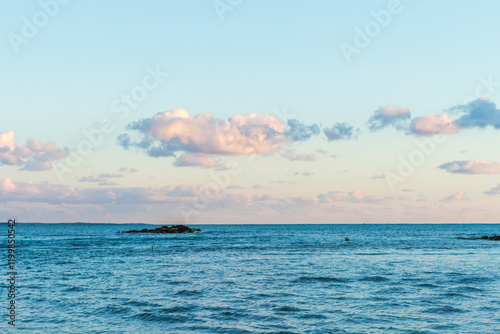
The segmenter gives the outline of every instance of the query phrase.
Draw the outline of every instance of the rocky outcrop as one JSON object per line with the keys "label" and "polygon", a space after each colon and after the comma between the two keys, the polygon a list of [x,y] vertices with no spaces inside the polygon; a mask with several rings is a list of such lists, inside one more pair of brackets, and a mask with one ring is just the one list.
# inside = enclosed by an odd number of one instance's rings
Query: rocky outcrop
{"label": "rocky outcrop", "polygon": [[500,241],[500,236],[482,236],[484,237],[467,238],[460,238],[458,239],[469,240],[491,240]]}
{"label": "rocky outcrop", "polygon": [[478,239],[491,240],[500,241],[500,236],[484,236],[480,238],[475,238],[473,239]]}
{"label": "rocky outcrop", "polygon": [[136,230],[122,231],[122,233],[159,233],[163,234],[170,233],[186,233],[201,232],[201,230],[200,229],[192,228],[182,225],[174,225],[170,227],[168,226],[164,226],[153,229],[149,229],[145,228],[141,230]]}

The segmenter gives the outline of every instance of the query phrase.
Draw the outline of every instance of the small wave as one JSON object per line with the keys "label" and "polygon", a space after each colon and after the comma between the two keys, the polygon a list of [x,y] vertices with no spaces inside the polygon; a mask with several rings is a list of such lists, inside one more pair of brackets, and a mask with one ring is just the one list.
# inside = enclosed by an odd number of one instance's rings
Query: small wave
{"label": "small wave", "polygon": [[354,255],[367,255],[371,256],[384,255],[388,255],[391,253],[383,253],[385,252],[377,253],[370,253],[368,252],[364,253],[360,252],[362,253],[354,253]]}
{"label": "small wave", "polygon": [[437,288],[440,287],[436,285],[431,283],[421,283],[423,284],[419,284],[416,286],[423,287],[433,288]]}
{"label": "small wave", "polygon": [[191,306],[190,307],[184,306],[173,306],[175,307],[166,308],[162,308],[161,311],[167,313],[187,313],[192,311],[196,308]]}
{"label": "small wave", "polygon": [[454,313],[463,313],[467,311],[447,305],[446,306],[431,308],[428,309],[423,312],[428,313],[443,314]]}
{"label": "small wave", "polygon": [[96,312],[98,314],[112,315],[116,315],[127,314],[131,312],[131,308],[114,305],[107,305],[109,306],[102,307],[97,309]]}
{"label": "small wave", "polygon": [[174,295],[181,296],[196,296],[204,294],[200,291],[196,290],[182,290],[178,292]]}
{"label": "small wave", "polygon": [[293,283],[310,282],[327,282],[340,283],[344,283],[348,282],[348,280],[343,278],[327,277],[318,276],[318,277],[303,276],[299,278],[292,281]]}
{"label": "small wave", "polygon": [[142,301],[129,300],[129,301],[124,302],[123,305],[131,306],[140,308],[141,307],[158,307],[159,305],[154,303]]}
{"label": "small wave", "polygon": [[274,309],[278,312],[301,312],[305,310],[294,307],[288,306],[282,306],[284,307],[280,307],[276,309]]}
{"label": "small wave", "polygon": [[174,316],[169,314],[160,314],[152,312],[144,312],[133,315],[130,318],[148,322],[152,322],[175,323],[185,323],[189,321],[188,317],[177,315]]}
{"label": "small wave", "polygon": [[470,277],[466,277],[456,280],[459,283],[479,283],[488,282],[492,280],[491,278],[479,276],[472,276]]}
{"label": "small wave", "polygon": [[69,288],[64,291],[66,292],[81,292],[86,290],[83,288],[74,286],[74,287]]}
{"label": "small wave", "polygon": [[379,282],[381,282],[390,280],[388,278],[381,276],[367,276],[360,279],[358,280],[361,281]]}
{"label": "small wave", "polygon": [[324,319],[328,318],[324,315],[320,314],[304,314],[300,316],[300,318],[305,319]]}
{"label": "small wave", "polygon": [[475,292],[483,292],[484,290],[484,289],[468,286],[461,286],[463,287],[459,287],[456,289],[460,291]]}

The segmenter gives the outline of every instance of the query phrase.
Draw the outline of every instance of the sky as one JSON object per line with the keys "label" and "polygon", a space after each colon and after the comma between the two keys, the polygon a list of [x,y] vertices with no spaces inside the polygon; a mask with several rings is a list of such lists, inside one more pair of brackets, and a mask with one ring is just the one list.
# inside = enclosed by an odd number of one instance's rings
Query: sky
{"label": "sky", "polygon": [[324,1],[202,0],[194,1],[112,1],[42,0],[0,3],[0,111],[0,219],[16,218],[20,222],[75,222],[176,224],[345,223],[500,223],[500,70],[500,45],[495,42],[500,26],[498,1]]}

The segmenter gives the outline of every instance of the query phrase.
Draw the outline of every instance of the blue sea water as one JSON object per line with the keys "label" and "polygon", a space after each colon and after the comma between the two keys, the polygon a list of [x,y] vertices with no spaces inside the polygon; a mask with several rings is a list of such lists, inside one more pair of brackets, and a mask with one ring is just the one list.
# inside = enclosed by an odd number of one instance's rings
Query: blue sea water
{"label": "blue sea water", "polygon": [[[194,226],[202,229],[201,233],[177,235],[119,234],[121,230],[142,229],[145,225],[45,225],[17,224],[18,278],[17,317],[15,329],[7,325],[6,314],[0,324],[0,332],[6,333],[340,333],[500,333],[500,241],[464,240],[458,238],[500,234],[500,225],[216,225]],[[1,298],[4,315],[7,304],[5,279]],[[6,258],[6,238],[3,232],[2,244]]]}

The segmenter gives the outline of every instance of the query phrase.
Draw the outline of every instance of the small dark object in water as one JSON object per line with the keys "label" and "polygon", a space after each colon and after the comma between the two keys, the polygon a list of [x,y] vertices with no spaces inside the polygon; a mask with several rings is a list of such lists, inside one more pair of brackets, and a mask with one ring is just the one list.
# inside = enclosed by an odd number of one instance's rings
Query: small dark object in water
{"label": "small dark object in water", "polygon": [[345,237],[345,241],[349,241],[351,240],[347,237]]}
{"label": "small dark object in water", "polygon": [[153,229],[149,229],[145,228],[141,230],[134,230],[124,231],[121,233],[159,233],[163,234],[168,233],[186,233],[201,232],[201,230],[200,229],[192,228],[182,225],[174,225],[170,227],[168,226],[164,226]]}
{"label": "small dark object in water", "polygon": [[472,238],[464,238],[460,237],[459,239],[468,240],[491,240],[500,241],[500,236],[483,236],[483,237],[476,238],[478,237]]}

